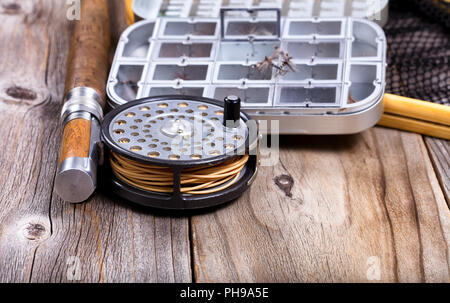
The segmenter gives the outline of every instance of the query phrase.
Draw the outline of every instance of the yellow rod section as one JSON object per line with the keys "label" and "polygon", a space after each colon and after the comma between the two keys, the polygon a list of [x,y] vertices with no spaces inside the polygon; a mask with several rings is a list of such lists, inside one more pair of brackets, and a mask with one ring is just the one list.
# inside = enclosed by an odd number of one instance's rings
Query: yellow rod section
{"label": "yellow rod section", "polygon": [[132,25],[134,22],[134,13],[132,8],[133,0],[124,0],[125,3],[126,19],[128,25]]}
{"label": "yellow rod section", "polygon": [[385,113],[390,113],[398,115],[432,122],[450,126],[450,106],[443,105],[434,103],[390,94],[384,94],[384,109]]}
{"label": "yellow rod section", "polygon": [[450,127],[433,123],[418,120],[404,117],[397,116],[385,113],[382,117],[378,123],[378,125],[408,131],[422,134],[439,138],[450,140]]}

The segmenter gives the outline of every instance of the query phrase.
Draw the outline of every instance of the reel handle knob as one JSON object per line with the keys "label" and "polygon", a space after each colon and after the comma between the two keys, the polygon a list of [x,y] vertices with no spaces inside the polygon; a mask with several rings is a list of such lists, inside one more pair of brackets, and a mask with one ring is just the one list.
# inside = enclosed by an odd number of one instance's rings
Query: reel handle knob
{"label": "reel handle knob", "polygon": [[240,112],[241,104],[241,100],[238,96],[231,95],[224,98],[224,108],[223,125],[229,127],[235,128],[239,126],[240,118],[241,110]]}

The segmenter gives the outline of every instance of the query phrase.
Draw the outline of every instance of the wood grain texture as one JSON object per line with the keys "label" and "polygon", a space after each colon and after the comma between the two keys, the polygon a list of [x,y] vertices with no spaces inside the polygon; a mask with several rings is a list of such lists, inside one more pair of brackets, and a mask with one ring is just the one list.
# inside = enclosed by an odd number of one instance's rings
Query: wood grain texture
{"label": "wood grain texture", "polygon": [[[250,190],[234,204],[228,206],[215,213],[192,217],[195,279],[201,282],[211,281],[280,282],[342,282],[395,281],[414,282],[430,281],[449,282],[449,260],[448,247],[450,231],[450,215],[423,142],[421,136],[388,129],[376,128],[359,135],[327,137],[281,137],[280,163],[273,167],[263,167]],[[291,176],[293,183],[289,193],[279,184],[289,180],[280,181],[277,176]]]}
{"label": "wood grain texture", "polygon": [[76,206],[63,202],[53,194],[53,185],[62,130],[59,121],[59,113],[61,109],[71,24],[66,19],[66,1],[21,1],[5,12],[11,1],[0,1],[0,40],[4,41],[0,47],[0,127],[3,132],[4,145],[0,153],[0,260],[0,282],[22,282],[65,281],[69,282],[104,281],[135,281],[139,282],[156,281],[191,281],[191,273],[188,228],[188,219],[159,217],[131,208],[122,202],[104,197],[101,193],[96,194],[86,203]]}
{"label": "wood grain texture", "polygon": [[[3,43],[0,47],[0,127],[3,131],[3,147],[0,153],[0,282],[26,282],[63,281],[67,282],[128,281],[144,282],[191,281],[193,268],[196,281],[376,281],[382,281],[449,281],[449,211],[433,165],[442,185],[446,182],[444,176],[448,171],[447,141],[426,139],[428,150],[420,136],[389,129],[376,128],[355,136],[313,137],[296,136],[282,138],[281,162],[276,166],[262,168],[253,186],[240,200],[215,212],[192,217],[190,227],[187,218],[161,217],[131,207],[119,200],[97,193],[87,203],[76,205],[64,203],[53,194],[53,182],[57,166],[58,149],[62,133],[58,118],[62,100],[71,25],[66,19],[66,1],[12,1],[0,0],[0,38]],[[193,264],[191,264],[190,235],[193,240]],[[114,0],[114,7],[120,7],[122,0]],[[120,27],[113,27],[116,41]]]}
{"label": "wood grain texture", "polygon": [[68,56],[65,93],[76,87],[89,87],[95,89],[100,95],[104,103],[106,96],[105,90],[109,68],[108,64],[110,44],[110,38],[109,15],[107,0],[91,0],[87,1],[81,1],[81,7],[80,20],[76,22],[70,45],[70,51]]}
{"label": "wood grain texture", "polygon": [[189,282],[191,278],[187,219],[183,218],[174,218],[156,217],[147,212],[140,211],[129,207],[121,202],[97,194],[88,203],[80,204],[75,206],[63,203],[58,200],[53,201],[50,214],[52,219],[52,232],[51,237],[42,243],[35,253],[31,282],[145,282]]}
{"label": "wood grain texture", "polygon": [[446,140],[438,139],[434,138],[426,137],[425,142],[428,148],[430,157],[431,159],[442,189],[444,193],[448,206],[450,207],[450,142]]}
{"label": "wood grain texture", "polygon": [[89,155],[90,140],[91,126],[91,122],[92,121],[80,118],[69,121],[65,126],[63,132],[62,138],[61,149],[59,159],[59,163],[61,163],[66,159],[72,157],[76,157],[87,158]]}

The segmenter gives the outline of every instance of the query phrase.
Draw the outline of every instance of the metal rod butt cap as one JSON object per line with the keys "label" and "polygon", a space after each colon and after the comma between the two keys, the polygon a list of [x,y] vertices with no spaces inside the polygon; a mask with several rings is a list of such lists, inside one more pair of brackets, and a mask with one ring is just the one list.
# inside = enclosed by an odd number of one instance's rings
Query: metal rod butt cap
{"label": "metal rod butt cap", "polygon": [[95,163],[89,158],[72,157],[66,159],[60,164],[55,181],[55,190],[58,196],[66,202],[75,203],[79,203],[85,201],[92,195],[96,188],[96,171],[97,169]]}

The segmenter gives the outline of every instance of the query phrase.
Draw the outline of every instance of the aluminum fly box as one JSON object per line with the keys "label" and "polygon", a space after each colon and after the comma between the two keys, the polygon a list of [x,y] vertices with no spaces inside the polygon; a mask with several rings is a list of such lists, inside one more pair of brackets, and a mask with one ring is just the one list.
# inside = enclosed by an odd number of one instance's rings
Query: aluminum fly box
{"label": "aluminum fly box", "polygon": [[[280,134],[344,134],[360,132],[376,124],[383,111],[382,99],[384,94],[386,41],[382,28],[372,21],[351,17],[321,17],[305,18],[284,16],[279,8],[222,8],[218,18],[193,17],[185,18],[158,17],[154,20],[143,20],[132,25],[123,33],[118,45],[107,85],[110,106],[114,108],[129,101],[146,97],[176,94],[211,98],[221,100],[228,95],[236,95],[242,99],[242,109],[254,119],[262,121],[278,121]],[[271,62],[263,66],[269,57]],[[276,124],[268,123],[273,129]]]}

